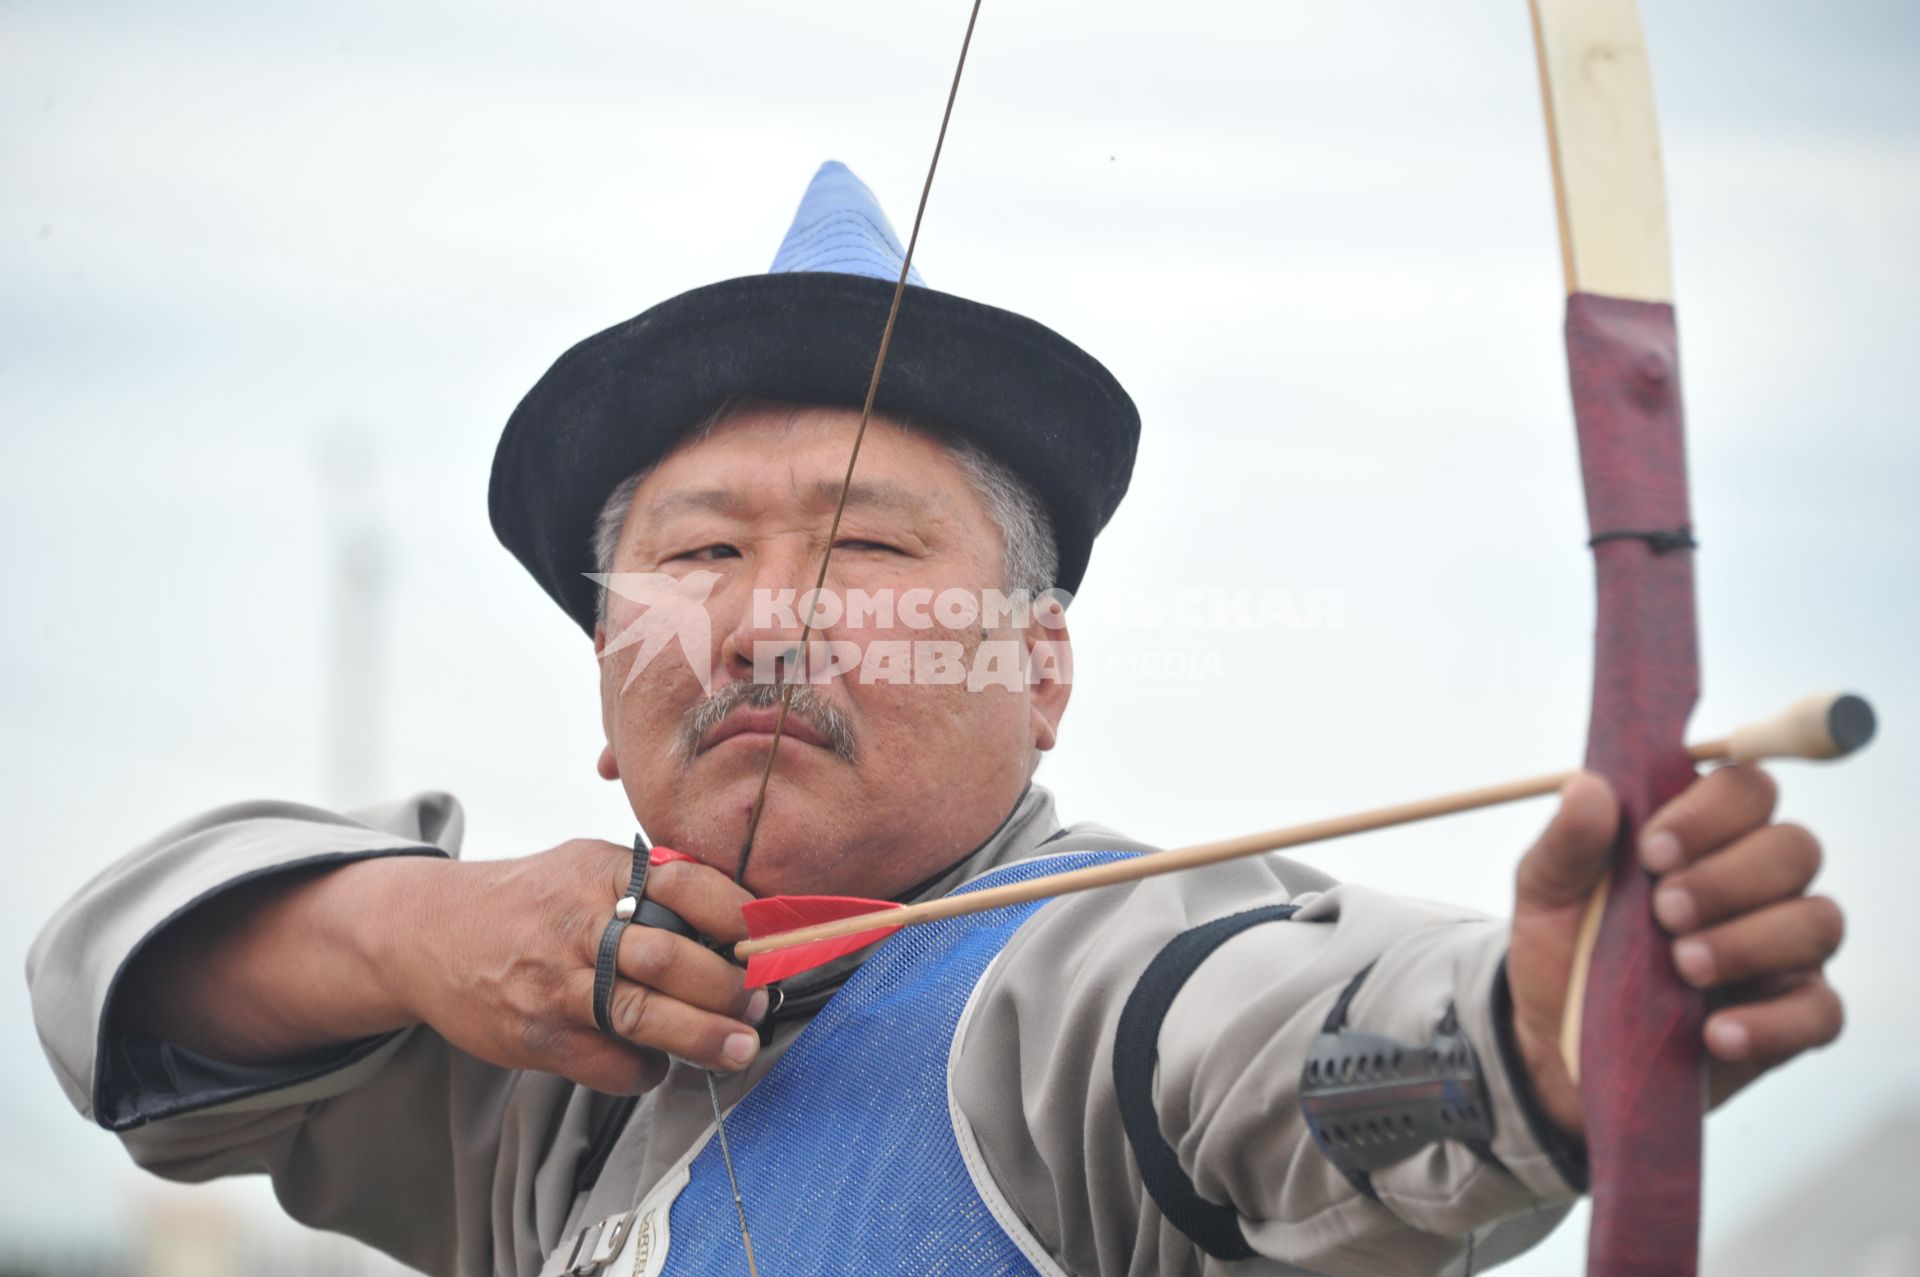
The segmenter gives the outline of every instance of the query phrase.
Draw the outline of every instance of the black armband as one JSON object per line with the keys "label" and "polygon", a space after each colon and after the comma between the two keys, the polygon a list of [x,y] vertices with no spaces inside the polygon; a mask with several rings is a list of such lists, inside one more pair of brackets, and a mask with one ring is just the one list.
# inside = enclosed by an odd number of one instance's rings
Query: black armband
{"label": "black armband", "polygon": [[1451,1003],[1431,1039],[1421,1044],[1407,1044],[1383,1036],[1349,1030],[1345,1024],[1349,1004],[1372,968],[1370,963],[1345,987],[1313,1043],[1300,1078],[1301,1110],[1318,1146],[1357,1190],[1377,1201],[1370,1174],[1407,1158],[1434,1142],[1451,1139],[1462,1143],[1483,1160],[1498,1164],[1489,1146],[1493,1135],[1492,1113],[1477,1055],[1461,1029]]}
{"label": "black armband", "polygon": [[1117,1027],[1113,1059],[1115,1093],[1123,1128],[1150,1196],[1167,1221],[1209,1255],[1228,1261],[1252,1257],[1256,1253],[1247,1241],[1234,1208],[1202,1198],[1161,1131],[1152,1096],[1160,1029],[1175,997],[1201,963],[1228,940],[1257,924],[1291,919],[1297,906],[1286,904],[1253,909],[1195,927],[1171,940],[1146,968],[1124,1006]]}

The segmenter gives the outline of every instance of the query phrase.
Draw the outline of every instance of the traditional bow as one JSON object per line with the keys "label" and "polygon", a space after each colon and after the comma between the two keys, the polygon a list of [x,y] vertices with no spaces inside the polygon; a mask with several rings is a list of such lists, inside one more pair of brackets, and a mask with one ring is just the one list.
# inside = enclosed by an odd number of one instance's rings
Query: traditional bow
{"label": "traditional bow", "polygon": [[1581,1088],[1593,1201],[1588,1270],[1593,1277],[1694,1274],[1697,1262],[1704,1089],[1701,1048],[1704,1001],[1674,970],[1667,939],[1651,912],[1651,881],[1632,852],[1642,822],[1695,779],[1682,736],[1698,692],[1692,553],[1665,200],[1650,74],[1635,0],[1531,0],[1565,268],[1567,353],[1597,582],[1593,694],[1586,764],[1609,781],[1622,807],[1614,875],[1593,897],[1583,928],[1563,1047]]}

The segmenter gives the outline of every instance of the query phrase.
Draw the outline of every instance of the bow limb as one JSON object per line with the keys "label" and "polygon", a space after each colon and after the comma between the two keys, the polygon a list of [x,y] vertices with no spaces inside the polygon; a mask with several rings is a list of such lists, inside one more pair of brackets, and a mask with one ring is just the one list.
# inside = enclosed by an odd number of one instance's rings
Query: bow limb
{"label": "bow limb", "polygon": [[1609,780],[1622,806],[1614,872],[1588,909],[1562,1043],[1580,1083],[1592,1175],[1593,1218],[1589,1244],[1589,1277],[1692,1277],[1697,1263],[1702,1105],[1701,996],[1678,978],[1650,906],[1651,881],[1633,854],[1641,823],[1694,780],[1694,767],[1681,742],[1698,686],[1692,558],[1665,202],[1651,83],[1634,0],[1531,0],[1568,289],[1566,329],[1569,371],[1596,568],[1597,595],[1593,698],[1586,766]]}

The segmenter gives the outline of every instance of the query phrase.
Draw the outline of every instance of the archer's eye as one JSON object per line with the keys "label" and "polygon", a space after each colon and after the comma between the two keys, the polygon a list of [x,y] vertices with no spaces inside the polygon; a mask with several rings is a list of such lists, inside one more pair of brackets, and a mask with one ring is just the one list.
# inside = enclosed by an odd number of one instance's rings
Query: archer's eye
{"label": "archer's eye", "polygon": [[843,539],[835,543],[835,549],[859,552],[873,552],[893,554],[903,553],[898,547],[883,542],[860,539]]}
{"label": "archer's eye", "polygon": [[714,544],[672,555],[668,561],[683,561],[708,562],[741,557],[737,548],[724,544]]}

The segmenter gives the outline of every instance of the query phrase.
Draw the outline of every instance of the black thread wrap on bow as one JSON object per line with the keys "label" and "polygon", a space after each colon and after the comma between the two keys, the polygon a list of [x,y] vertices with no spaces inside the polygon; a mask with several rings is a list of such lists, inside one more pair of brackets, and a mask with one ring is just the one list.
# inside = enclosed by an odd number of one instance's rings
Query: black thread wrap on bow
{"label": "black thread wrap on bow", "polygon": [[1690,527],[1683,526],[1670,530],[1617,530],[1593,534],[1586,543],[1591,548],[1604,542],[1620,540],[1640,540],[1646,542],[1657,556],[1680,550],[1691,550],[1699,547]]}

